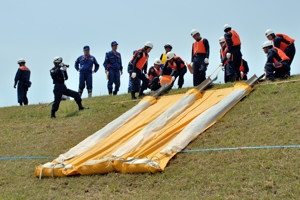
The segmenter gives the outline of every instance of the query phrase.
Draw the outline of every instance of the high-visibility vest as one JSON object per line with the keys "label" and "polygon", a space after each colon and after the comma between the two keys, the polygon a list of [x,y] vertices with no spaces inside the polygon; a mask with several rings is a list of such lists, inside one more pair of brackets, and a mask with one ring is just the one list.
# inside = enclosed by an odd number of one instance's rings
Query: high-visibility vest
{"label": "high-visibility vest", "polygon": [[288,61],[289,63],[290,59],[281,49],[280,49],[276,47],[273,47],[273,50],[274,48],[277,52],[281,60],[278,61],[275,57],[273,59],[274,63],[277,63],[281,61]]}
{"label": "high-visibility vest", "polygon": [[19,69],[21,70],[30,71],[30,69],[28,67],[24,66],[20,66]]}
{"label": "high-visibility vest", "polygon": [[284,40],[288,42],[287,43],[283,41],[280,43],[280,47],[279,48],[284,51],[289,45],[295,42],[295,40],[284,34],[276,34],[277,38],[279,36],[283,37]]}
{"label": "high-visibility vest", "polygon": [[[157,69],[154,67],[153,67],[155,71],[155,72],[159,77],[161,74],[161,68]],[[151,74],[150,73],[149,80],[151,80],[155,77]],[[151,70],[151,69],[150,68],[150,70]]]}
{"label": "high-visibility vest", "polygon": [[176,56],[175,55],[172,63],[169,61],[168,60],[169,67],[175,70],[176,72],[177,70],[177,65],[175,61],[175,59],[179,59],[182,63],[181,62],[180,68],[184,68],[185,66],[184,62],[180,57]]}
{"label": "high-visibility vest", "polygon": [[[245,68],[243,64],[243,58],[241,61],[241,65],[239,69],[241,71],[239,72],[244,72],[245,70]],[[246,75],[247,75],[247,73],[243,74]]]}
{"label": "high-visibility vest", "polygon": [[196,55],[194,54],[199,53],[206,54],[207,51],[206,50],[205,46],[203,42],[204,38],[202,38],[202,39],[198,41],[193,43],[193,55]]}
{"label": "high-visibility vest", "polygon": [[[222,59],[226,56],[227,50],[228,49],[224,48],[224,51],[222,47],[220,51],[222,58]],[[228,62],[228,60],[226,60],[224,64],[227,64]]]}
{"label": "high-visibility vest", "polygon": [[[231,39],[233,44],[232,46],[236,46],[241,45],[240,37],[239,36],[236,32],[237,31],[232,30],[228,32],[232,34],[232,35]],[[225,39],[226,47],[228,50],[228,45],[226,41]]]}
{"label": "high-visibility vest", "polygon": [[132,59],[131,58],[131,63],[132,63],[134,59],[138,52],[139,53],[141,51],[143,51],[142,57],[140,58],[136,64],[136,68],[140,69],[141,71],[143,67],[147,62],[148,61],[148,57],[147,54],[142,50],[144,49],[140,49],[136,51]]}
{"label": "high-visibility vest", "polygon": [[164,64],[166,63],[167,59],[166,53],[163,53],[162,56],[161,60],[161,64],[165,65]]}

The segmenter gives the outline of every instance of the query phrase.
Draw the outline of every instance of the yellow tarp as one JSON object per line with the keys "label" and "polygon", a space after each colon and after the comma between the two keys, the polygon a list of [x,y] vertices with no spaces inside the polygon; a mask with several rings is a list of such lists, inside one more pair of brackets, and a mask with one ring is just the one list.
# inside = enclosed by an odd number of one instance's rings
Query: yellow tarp
{"label": "yellow tarp", "polygon": [[[176,153],[169,155],[160,153],[189,123],[202,113],[218,103],[231,93],[236,87],[216,90],[212,90],[204,92],[202,98],[198,99],[178,116],[163,128],[149,138],[137,148],[129,153],[117,158],[112,156],[113,153],[138,134],[146,126],[182,98],[185,94],[160,97],[157,103],[151,106],[132,119],[112,134],[101,141],[82,154],[71,159],[63,162],[63,166],[73,166],[71,167],[58,167],[54,159],[52,168],[41,166],[37,167],[35,173],[36,176],[65,176],[79,174],[83,175],[90,174],[101,174],[116,171],[124,173],[130,173],[155,172],[164,170],[164,169],[169,161]],[[153,165],[146,163],[135,163],[133,164],[129,162],[131,158],[148,159],[154,161],[159,165]],[[247,85],[241,84],[237,87],[247,90],[247,95],[252,89]]]}

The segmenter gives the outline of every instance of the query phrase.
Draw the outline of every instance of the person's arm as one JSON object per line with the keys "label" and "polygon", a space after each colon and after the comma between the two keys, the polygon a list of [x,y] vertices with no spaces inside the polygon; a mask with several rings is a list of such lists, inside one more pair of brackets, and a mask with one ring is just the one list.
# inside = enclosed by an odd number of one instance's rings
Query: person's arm
{"label": "person's arm", "polygon": [[109,57],[107,52],[105,55],[105,59],[103,65],[105,69],[105,71],[108,71]]}
{"label": "person's arm", "polygon": [[203,42],[204,45],[206,50],[206,58],[209,58],[210,50],[209,43],[207,39],[204,39]]}
{"label": "person's arm", "polygon": [[273,49],[269,49],[271,50],[268,50],[267,59],[267,63],[273,63],[273,59],[275,55],[275,51],[274,53]]}
{"label": "person's arm", "polygon": [[249,69],[247,61],[243,60],[244,72],[244,74],[249,72]]}
{"label": "person's arm", "polygon": [[67,71],[63,71],[65,80],[68,80],[68,76]]}
{"label": "person's arm", "polygon": [[192,49],[191,58],[191,62],[193,62],[194,52],[194,45],[192,45]]}
{"label": "person's arm", "polygon": [[147,73],[148,61],[147,61],[143,67],[144,74],[146,74]]}
{"label": "person's arm", "polygon": [[162,60],[163,54],[161,54],[160,59],[161,60]]}
{"label": "person's arm", "polygon": [[282,37],[278,36],[276,36],[274,40],[274,46],[278,48],[280,48],[280,44],[282,40]]}
{"label": "person's arm", "polygon": [[17,84],[21,77],[21,75],[22,71],[19,69],[18,69],[16,74],[15,77],[14,82],[14,86],[15,88]]}
{"label": "person's arm", "polygon": [[74,64],[76,71],[79,71],[79,69],[80,57],[78,57],[75,62],[75,66]]}
{"label": "person's arm", "polygon": [[232,38],[232,34],[229,32],[228,32],[224,34],[224,36],[226,43],[228,47],[227,53],[228,51],[230,54],[233,46]]}
{"label": "person's arm", "polygon": [[119,54],[120,58],[120,69],[121,73],[123,73],[123,69],[122,62],[121,54]]}
{"label": "person's arm", "polygon": [[94,72],[97,72],[99,68],[99,65],[95,57],[94,58],[94,63],[95,67]]}

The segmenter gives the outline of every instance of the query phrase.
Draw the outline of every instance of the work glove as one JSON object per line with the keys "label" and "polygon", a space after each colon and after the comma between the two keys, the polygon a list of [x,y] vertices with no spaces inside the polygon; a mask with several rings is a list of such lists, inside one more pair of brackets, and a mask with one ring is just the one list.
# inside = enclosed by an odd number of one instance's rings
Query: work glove
{"label": "work glove", "polygon": [[174,75],[173,77],[172,75],[172,81],[176,80],[175,79]]}
{"label": "work glove", "polygon": [[240,74],[242,76],[245,74],[241,71]]}
{"label": "work glove", "polygon": [[209,64],[209,60],[210,59],[206,58],[205,57],[204,62],[207,66]]}
{"label": "work glove", "polygon": [[159,76],[159,80],[162,80],[162,76]]}
{"label": "work glove", "polygon": [[231,53],[228,52],[226,55],[227,59],[230,59],[231,57]]}
{"label": "work glove", "polygon": [[220,66],[223,72],[225,69],[225,68],[223,64],[224,63],[220,63]]}
{"label": "work glove", "polygon": [[145,76],[148,80],[149,79],[149,75],[147,74],[145,74]]}
{"label": "work glove", "polygon": [[192,63],[191,61],[190,66],[193,67],[194,65],[193,61]]}
{"label": "work glove", "polygon": [[133,79],[136,78],[136,73],[134,71],[131,75],[132,80]]}

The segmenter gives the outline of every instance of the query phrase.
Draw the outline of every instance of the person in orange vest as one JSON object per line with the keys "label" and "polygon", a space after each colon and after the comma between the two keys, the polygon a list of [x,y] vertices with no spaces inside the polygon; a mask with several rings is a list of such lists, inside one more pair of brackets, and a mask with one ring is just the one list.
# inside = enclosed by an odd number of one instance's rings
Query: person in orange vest
{"label": "person in orange vest", "polygon": [[228,79],[228,82],[232,82],[240,80],[240,73],[239,69],[241,64],[242,55],[240,50],[241,48],[241,43],[239,35],[233,30],[232,29],[230,25],[226,24],[225,26],[224,24],[224,30],[225,34],[224,35],[226,47],[227,50],[225,59],[222,61],[221,65],[225,66],[224,65],[226,60],[228,60],[228,64],[226,66],[226,75]]}
{"label": "person in orange vest", "polygon": [[282,34],[277,34],[275,35],[274,31],[270,29],[267,29],[265,33],[265,35],[268,39],[269,40],[273,41],[274,46],[280,49],[285,52],[285,53],[290,59],[289,63],[291,64],[294,58],[296,50],[294,44],[295,40],[291,38],[286,35]]}
{"label": "person in orange vest", "polygon": [[29,68],[25,66],[26,61],[23,59],[19,59],[18,61],[19,67],[15,76],[14,83],[14,88],[17,88],[18,103],[21,105],[19,106],[28,105],[28,100],[27,95],[28,89],[31,85],[30,79],[30,75],[31,73]]}
{"label": "person in orange vest", "polygon": [[184,83],[184,76],[187,71],[187,68],[184,62],[180,57],[176,56],[175,55],[173,52],[169,52],[168,54],[167,52],[167,61],[164,66],[163,68],[162,75],[169,75],[174,77],[172,77],[173,85],[177,77],[179,77],[178,82],[178,88],[182,88],[182,87]]}
{"label": "person in orange vest", "polygon": [[160,83],[160,79],[159,78],[161,75],[161,60],[158,58],[157,57],[154,61],[154,66],[152,66],[149,70],[148,74],[149,78],[149,88],[152,90],[150,91],[154,91],[160,88],[161,87]]}
{"label": "person in orange vest", "polygon": [[170,53],[172,49],[172,45],[168,43],[165,45],[164,46],[165,52],[162,54],[160,58],[162,66],[164,65],[167,60],[166,56],[169,51]]}
{"label": "person in orange vest", "polygon": [[226,48],[225,39],[223,36],[219,38],[219,43],[221,48],[220,51],[220,57],[222,65],[222,69],[224,72],[224,82],[227,83],[228,81],[228,76],[226,76],[226,66],[228,62],[228,60],[226,58],[227,49]]}
{"label": "person in orange vest", "polygon": [[138,87],[138,83],[139,79],[142,80],[142,84],[140,89],[139,92],[139,97],[146,95],[142,92],[147,89],[149,81],[148,78],[149,78],[147,72],[147,66],[149,54],[153,47],[153,44],[150,42],[146,42],[143,48],[136,51],[132,59],[131,60],[132,66],[132,70],[130,74],[130,77],[132,81],[131,94],[131,99],[136,99],[135,94],[136,91]]}
{"label": "person in orange vest", "polygon": [[273,47],[273,42],[269,40],[269,41],[264,42],[262,46],[263,50],[267,55],[267,61],[265,65],[265,68],[266,76],[269,81],[274,81],[276,77],[277,78],[288,78],[289,76],[288,74],[290,70],[289,57],[280,49],[276,47]]}
{"label": "person in orange vest", "polygon": [[248,64],[246,60],[242,59],[240,69],[239,67],[240,73],[240,75],[241,79],[239,80],[248,80],[247,75],[247,74],[249,71],[249,69]]}
{"label": "person in orange vest", "polygon": [[201,37],[199,32],[195,29],[194,28],[191,32],[191,36],[196,40],[193,44],[192,49],[191,66],[193,69],[193,85],[196,86],[202,83],[206,78],[206,73],[207,67],[209,63],[209,43],[207,39]]}

